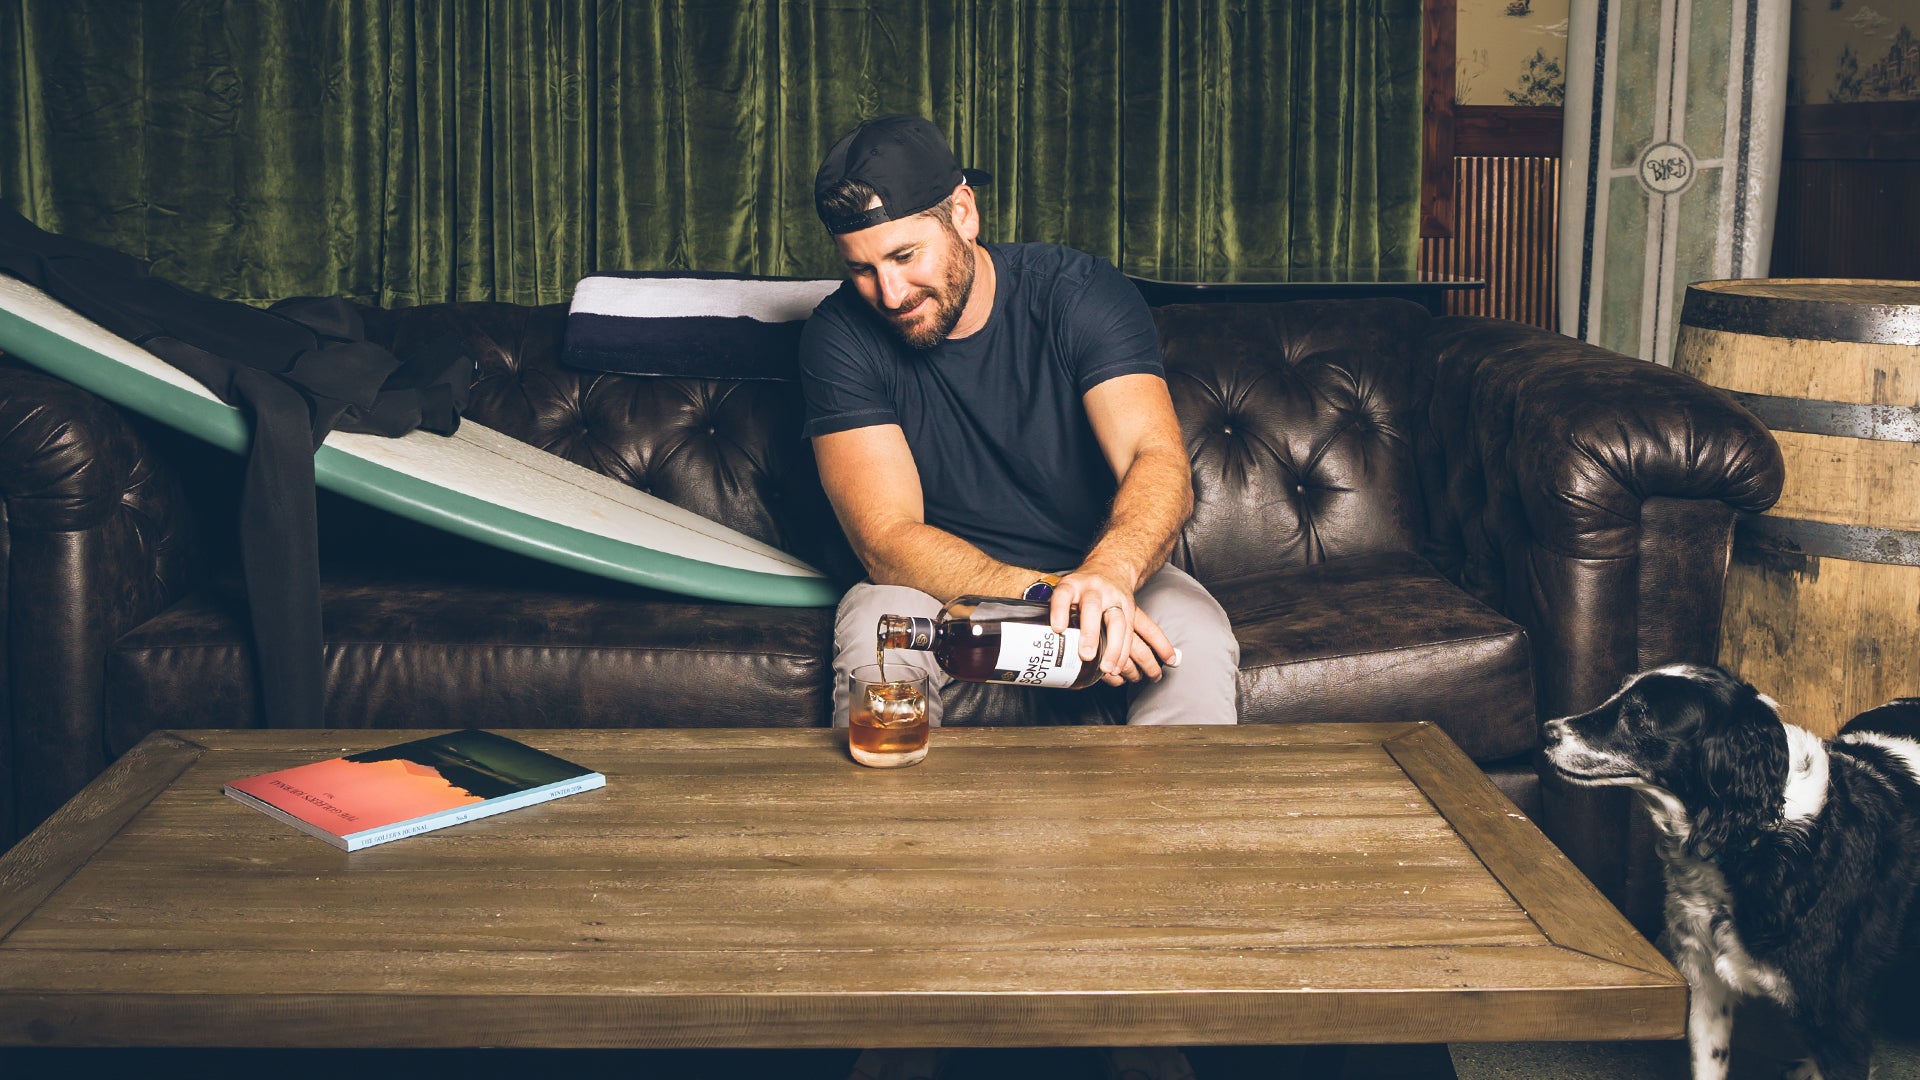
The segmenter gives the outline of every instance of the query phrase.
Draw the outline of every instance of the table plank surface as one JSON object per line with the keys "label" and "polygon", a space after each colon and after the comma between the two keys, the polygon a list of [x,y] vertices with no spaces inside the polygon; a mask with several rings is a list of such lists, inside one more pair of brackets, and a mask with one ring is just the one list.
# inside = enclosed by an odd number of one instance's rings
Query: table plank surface
{"label": "table plank surface", "polygon": [[0,1044],[345,1046],[878,1046],[1392,1042],[1679,1037],[1686,995],[1680,978],[1436,729],[1420,723],[1173,728],[943,729],[923,765],[882,772],[851,763],[841,735],[825,730],[509,731],[509,735],[606,773],[607,788],[347,854],[224,797],[220,785],[233,778],[429,734],[387,731],[170,732],[150,738],[0,862]]}

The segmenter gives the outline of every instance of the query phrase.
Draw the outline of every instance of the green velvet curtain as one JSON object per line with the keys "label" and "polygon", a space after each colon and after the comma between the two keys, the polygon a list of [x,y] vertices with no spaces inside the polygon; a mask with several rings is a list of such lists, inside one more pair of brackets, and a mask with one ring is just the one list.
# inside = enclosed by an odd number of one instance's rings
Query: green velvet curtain
{"label": "green velvet curtain", "polygon": [[564,300],[581,274],[601,269],[684,268],[837,277],[839,266],[811,208],[811,177],[827,145],[863,117],[916,111],[942,126],[964,162],[996,174],[983,202],[987,239],[1060,241],[1132,265],[1413,267],[1417,251],[1421,56],[1420,0],[15,0],[0,0],[0,197],[42,226],[144,256],[164,278],[249,301],[320,293],[398,305],[454,299]]}

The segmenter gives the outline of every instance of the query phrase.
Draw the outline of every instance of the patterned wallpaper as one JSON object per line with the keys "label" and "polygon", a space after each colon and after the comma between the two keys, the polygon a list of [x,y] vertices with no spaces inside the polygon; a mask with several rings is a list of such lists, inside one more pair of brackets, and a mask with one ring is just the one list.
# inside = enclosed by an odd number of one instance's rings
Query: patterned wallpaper
{"label": "patterned wallpaper", "polygon": [[[1792,0],[1788,94],[1790,103],[1805,104],[1858,101],[1920,99],[1920,0]],[[1457,101],[1471,105],[1559,105],[1564,95],[1569,0],[1457,0]]]}
{"label": "patterned wallpaper", "polygon": [[1559,105],[1563,104],[1570,0],[1457,0],[1456,59],[1456,101],[1472,105]]}
{"label": "patterned wallpaper", "polygon": [[1788,92],[1790,104],[1809,104],[1920,99],[1920,45],[1914,34],[1920,27],[1920,0],[1794,0]]}

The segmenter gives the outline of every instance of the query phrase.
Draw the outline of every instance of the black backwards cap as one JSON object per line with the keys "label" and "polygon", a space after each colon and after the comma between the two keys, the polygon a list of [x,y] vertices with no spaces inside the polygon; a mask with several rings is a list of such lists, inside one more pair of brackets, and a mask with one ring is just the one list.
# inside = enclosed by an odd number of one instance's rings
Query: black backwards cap
{"label": "black backwards cap", "polygon": [[[976,188],[991,182],[990,173],[961,168],[939,130],[928,120],[912,115],[888,115],[865,121],[833,145],[822,162],[815,181],[816,209],[830,234],[841,235],[918,214],[945,200],[962,181]],[[881,205],[845,215],[831,215],[823,202],[827,194],[846,180],[863,182],[878,194]]]}

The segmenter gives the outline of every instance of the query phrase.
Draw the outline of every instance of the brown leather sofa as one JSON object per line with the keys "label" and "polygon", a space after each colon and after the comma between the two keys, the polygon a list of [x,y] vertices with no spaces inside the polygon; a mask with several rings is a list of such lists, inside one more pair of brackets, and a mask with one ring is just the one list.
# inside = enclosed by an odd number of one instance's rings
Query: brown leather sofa
{"label": "brown leather sofa", "polygon": [[[1158,307],[1170,383],[1192,458],[1198,506],[1173,555],[1221,598],[1243,642],[1243,722],[1434,720],[1614,898],[1649,926],[1659,887],[1623,798],[1561,789],[1539,776],[1537,721],[1597,703],[1634,669],[1671,660],[1711,660],[1734,515],[1770,506],[1783,479],[1780,453],[1765,428],[1719,392],[1682,375],[1510,321],[1435,317],[1403,300]],[[239,462],[9,359],[0,363],[0,553],[6,557],[0,827],[9,841],[30,827],[155,728],[249,726],[259,722],[232,524]],[[576,575],[436,533],[323,494],[321,510],[329,724],[341,727],[819,725],[828,722],[831,611],[708,603]],[[451,329],[468,341],[482,373],[466,415],[800,555],[848,581],[860,573],[818,488],[793,384],[607,375],[562,366],[565,307],[466,302],[367,313],[371,335],[401,351]],[[947,712],[953,724],[1103,723],[1121,716],[1113,691],[1056,692],[965,686]]]}

